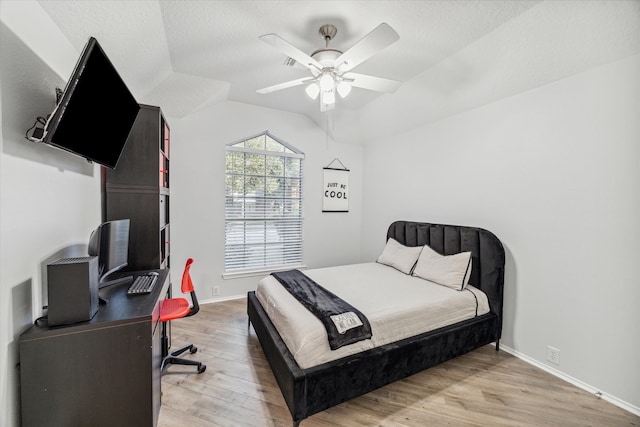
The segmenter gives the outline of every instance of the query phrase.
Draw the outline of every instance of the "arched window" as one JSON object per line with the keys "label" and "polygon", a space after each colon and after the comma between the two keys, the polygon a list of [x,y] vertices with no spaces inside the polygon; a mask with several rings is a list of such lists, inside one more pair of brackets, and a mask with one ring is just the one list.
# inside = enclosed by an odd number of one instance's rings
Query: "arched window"
{"label": "arched window", "polygon": [[265,131],[258,135],[226,145],[225,216],[225,273],[234,273],[275,270],[283,268],[293,268],[302,264],[303,231],[303,164],[304,154]]}

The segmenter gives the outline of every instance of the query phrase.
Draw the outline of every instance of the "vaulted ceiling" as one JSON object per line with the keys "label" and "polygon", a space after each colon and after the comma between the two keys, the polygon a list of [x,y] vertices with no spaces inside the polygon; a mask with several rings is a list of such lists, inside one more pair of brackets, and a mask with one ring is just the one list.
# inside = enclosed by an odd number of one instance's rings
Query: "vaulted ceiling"
{"label": "vaulted ceiling", "polygon": [[[79,52],[90,36],[96,37],[139,101],[159,105],[169,116],[182,117],[212,104],[228,100],[307,115],[335,139],[342,142],[361,143],[378,139],[522,92],[615,60],[640,53],[640,0],[551,1],[257,1],[129,1],[41,0],[40,4]],[[321,114],[317,100],[308,99],[301,85],[264,96],[255,92],[259,88],[310,75],[305,69],[284,65],[286,55],[259,40],[261,34],[276,33],[296,47],[309,54],[325,44],[317,29],[324,24],[333,24],[339,30],[330,46],[346,51],[383,21],[389,24],[401,36],[398,41],[360,65],[353,71],[400,81],[402,85],[395,93],[386,94],[355,88],[347,98],[337,100],[336,110]]]}

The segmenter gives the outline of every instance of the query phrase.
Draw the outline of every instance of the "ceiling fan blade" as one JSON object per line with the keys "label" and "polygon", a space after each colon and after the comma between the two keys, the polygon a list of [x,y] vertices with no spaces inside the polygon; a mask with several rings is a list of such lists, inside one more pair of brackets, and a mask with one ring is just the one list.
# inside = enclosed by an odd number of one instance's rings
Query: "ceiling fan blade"
{"label": "ceiling fan blade", "polygon": [[349,72],[344,74],[343,78],[353,86],[365,89],[389,93],[393,93],[399,87],[401,83],[397,81],[361,74]]}
{"label": "ceiling fan blade", "polygon": [[267,87],[266,88],[258,89],[257,92],[261,94],[268,94],[280,90],[301,85],[309,81],[314,80],[314,77],[310,76],[278,84]]}
{"label": "ceiling fan blade", "polygon": [[302,65],[312,70],[322,70],[323,66],[317,61],[310,56],[295,47],[278,35],[273,33],[260,36],[259,38],[266,43],[269,44],[285,53],[286,55]]}
{"label": "ceiling fan blade", "polygon": [[388,46],[399,40],[399,35],[387,23],[382,23],[359,41],[355,45],[338,57],[334,63],[334,67],[340,72],[347,72]]}

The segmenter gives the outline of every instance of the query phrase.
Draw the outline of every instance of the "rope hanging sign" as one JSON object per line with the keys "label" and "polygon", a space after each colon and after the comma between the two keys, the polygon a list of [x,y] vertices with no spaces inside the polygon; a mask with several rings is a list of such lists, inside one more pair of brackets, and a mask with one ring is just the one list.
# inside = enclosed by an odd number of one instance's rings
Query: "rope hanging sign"
{"label": "rope hanging sign", "polygon": [[[349,184],[349,171],[339,159],[337,157],[323,169],[323,205],[322,212],[348,212]],[[340,164],[341,168],[331,167],[336,162]]]}

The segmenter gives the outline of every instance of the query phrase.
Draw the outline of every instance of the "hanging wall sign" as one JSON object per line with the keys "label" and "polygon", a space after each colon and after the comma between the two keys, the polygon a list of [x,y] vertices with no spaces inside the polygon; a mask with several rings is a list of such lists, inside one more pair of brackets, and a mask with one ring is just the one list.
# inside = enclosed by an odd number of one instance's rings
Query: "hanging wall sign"
{"label": "hanging wall sign", "polygon": [[337,160],[344,168],[340,169],[329,167],[333,162],[323,169],[324,176],[323,195],[323,207],[322,212],[348,212],[349,202],[349,169],[346,169],[338,159],[335,159],[334,162]]}

